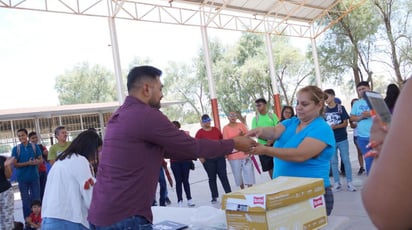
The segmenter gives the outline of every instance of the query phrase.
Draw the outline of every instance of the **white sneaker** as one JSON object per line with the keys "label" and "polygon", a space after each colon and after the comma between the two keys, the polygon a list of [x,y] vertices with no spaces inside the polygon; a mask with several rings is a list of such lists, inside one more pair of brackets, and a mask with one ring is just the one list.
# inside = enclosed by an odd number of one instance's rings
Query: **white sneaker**
{"label": "white sneaker", "polygon": [[332,189],[333,192],[336,192],[341,191],[342,188],[340,183],[338,182],[339,183],[335,183]]}
{"label": "white sneaker", "polygon": [[188,207],[193,207],[196,205],[192,202],[191,198],[190,201],[189,199],[187,203]]}
{"label": "white sneaker", "polygon": [[349,183],[348,181],[347,186],[347,190],[353,192],[357,191],[357,190],[350,181]]}
{"label": "white sneaker", "polygon": [[183,207],[183,201],[179,201],[178,203],[178,207]]}

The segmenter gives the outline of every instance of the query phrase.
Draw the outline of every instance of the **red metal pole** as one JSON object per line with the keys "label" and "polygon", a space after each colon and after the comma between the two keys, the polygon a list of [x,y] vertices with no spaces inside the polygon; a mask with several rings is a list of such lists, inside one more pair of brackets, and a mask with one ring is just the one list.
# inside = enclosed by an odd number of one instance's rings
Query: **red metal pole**
{"label": "red metal pole", "polygon": [[281,109],[280,94],[275,94],[273,95],[274,103],[273,110],[276,115],[277,115],[280,120],[281,116]]}
{"label": "red metal pole", "polygon": [[211,99],[212,111],[213,118],[214,122],[214,126],[220,130],[221,130],[220,123],[218,107],[217,99],[215,98],[216,99]]}

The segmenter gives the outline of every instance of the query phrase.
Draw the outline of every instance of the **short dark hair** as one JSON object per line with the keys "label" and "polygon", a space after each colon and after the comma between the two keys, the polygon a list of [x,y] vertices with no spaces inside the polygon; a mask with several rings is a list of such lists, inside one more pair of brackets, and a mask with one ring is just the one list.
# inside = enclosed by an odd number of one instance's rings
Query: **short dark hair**
{"label": "short dark hair", "polygon": [[260,103],[267,104],[267,102],[264,98],[260,98],[256,100],[255,99],[255,103]]}
{"label": "short dark hair", "polygon": [[59,127],[55,128],[54,134],[56,135],[54,136],[57,136],[61,130],[65,129],[65,126],[57,126]]}
{"label": "short dark hair", "polygon": [[359,82],[356,86],[356,88],[360,87],[361,86],[371,87],[370,86],[368,81],[363,81]]}
{"label": "short dark hair", "polygon": [[180,123],[177,121],[172,121],[172,122],[175,126],[176,128],[180,129],[181,127]]}
{"label": "short dark hair", "polygon": [[130,92],[136,82],[138,82],[143,78],[147,78],[156,79],[154,78],[159,77],[162,75],[162,71],[152,66],[138,66],[131,69],[127,77],[127,88],[129,92]]}
{"label": "short dark hair", "polygon": [[42,207],[41,206],[41,201],[39,200],[33,200],[31,203],[31,207],[36,206]]}
{"label": "short dark hair", "polygon": [[38,134],[34,131],[33,131],[29,133],[28,136],[30,139],[33,135],[34,136]]}
{"label": "short dark hair", "polygon": [[71,155],[76,154],[83,156],[87,159],[90,160],[95,158],[98,150],[98,147],[102,145],[102,141],[98,134],[95,132],[90,130],[86,130],[86,131],[81,132],[72,142],[65,151],[64,151],[58,156],[56,160],[64,160],[66,157],[70,159]]}
{"label": "short dark hair", "polygon": [[323,91],[325,92],[323,93],[325,93],[335,96],[335,91],[332,89],[327,89]]}
{"label": "short dark hair", "polygon": [[19,129],[18,129],[17,133],[22,132],[24,132],[27,136],[28,134],[28,133],[27,129],[23,128]]}

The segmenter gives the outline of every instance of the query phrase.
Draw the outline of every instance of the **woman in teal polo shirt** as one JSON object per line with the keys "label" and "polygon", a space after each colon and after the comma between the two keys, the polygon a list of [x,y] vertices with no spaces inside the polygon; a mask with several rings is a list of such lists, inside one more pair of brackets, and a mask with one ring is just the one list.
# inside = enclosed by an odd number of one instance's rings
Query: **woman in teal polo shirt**
{"label": "woman in teal polo shirt", "polygon": [[333,131],[325,121],[322,116],[326,96],[323,91],[316,86],[308,86],[299,90],[297,96],[296,117],[283,121],[274,127],[257,128],[247,132],[249,136],[261,137],[267,139],[276,139],[274,147],[259,145],[252,149],[251,153],[256,154],[266,154],[274,157],[274,169],[273,178],[281,176],[287,176],[317,178],[323,178],[326,192],[325,196],[327,213],[329,216],[333,208],[333,195],[330,184],[329,177],[330,160],[335,150],[335,141]]}

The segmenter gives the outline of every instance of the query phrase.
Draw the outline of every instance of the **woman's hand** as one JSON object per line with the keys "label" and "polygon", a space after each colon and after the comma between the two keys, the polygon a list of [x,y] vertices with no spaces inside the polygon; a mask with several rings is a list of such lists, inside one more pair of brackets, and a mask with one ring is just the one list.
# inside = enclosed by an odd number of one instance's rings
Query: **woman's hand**
{"label": "woman's hand", "polygon": [[374,150],[374,154],[378,155],[380,153],[382,146],[383,143],[388,131],[388,127],[386,123],[385,125],[378,116],[377,116],[373,118],[373,124],[370,133],[370,142],[367,146],[372,149],[373,152]]}
{"label": "woman's hand", "polygon": [[267,150],[268,147],[264,145],[260,144],[258,144],[254,147],[252,147],[250,152],[249,152],[250,154],[259,155],[264,155],[266,150]]}
{"label": "woman's hand", "polygon": [[259,127],[261,128],[256,128],[249,131],[245,134],[245,136],[254,137],[259,137],[261,136],[263,132],[263,128]]}

